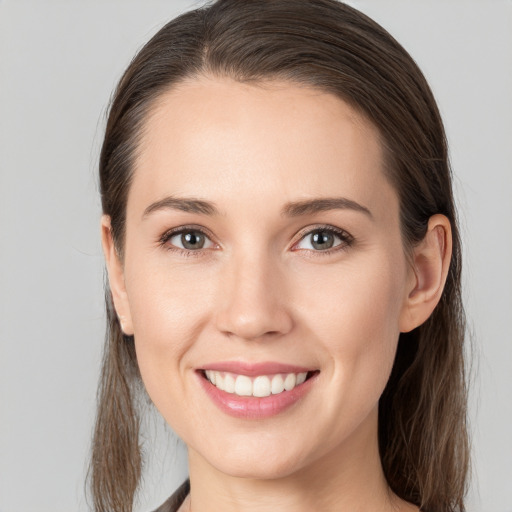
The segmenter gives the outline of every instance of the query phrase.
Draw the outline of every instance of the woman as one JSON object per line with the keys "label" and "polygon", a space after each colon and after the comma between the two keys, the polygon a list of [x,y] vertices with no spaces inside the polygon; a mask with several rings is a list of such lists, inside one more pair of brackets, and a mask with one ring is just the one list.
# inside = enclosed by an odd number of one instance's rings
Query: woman
{"label": "woman", "polygon": [[145,392],[188,447],[190,480],[158,510],[260,510],[463,511],[468,459],[463,348],[464,319],[460,296],[460,247],[444,130],[432,93],[414,61],[385,30],[356,10],[334,0],[221,0],[176,18],[159,31],[137,55],[120,81],[111,106],[100,162],[102,205],[102,238],[109,278],[107,294],[108,328],[92,457],[92,489],[96,511],[131,511],[141,472],[137,399]]}

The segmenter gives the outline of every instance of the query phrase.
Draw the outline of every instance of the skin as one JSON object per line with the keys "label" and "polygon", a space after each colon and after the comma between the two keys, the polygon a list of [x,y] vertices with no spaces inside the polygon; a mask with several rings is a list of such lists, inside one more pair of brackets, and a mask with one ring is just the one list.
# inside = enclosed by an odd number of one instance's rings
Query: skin
{"label": "skin", "polygon": [[[334,95],[285,82],[246,85],[227,78],[202,77],[187,81],[161,95],[148,117],[128,197],[125,252],[121,260],[110,237],[110,218],[102,217],[102,238],[115,306],[125,333],[134,334],[138,363],[147,392],[162,415],[188,446],[191,494],[182,510],[363,511],[419,510],[396,497],[387,486],[380,462],[377,439],[378,401],[390,374],[400,332],[406,332],[425,322],[439,300],[451,257],[450,222],[442,215],[431,217],[425,239],[406,256],[400,233],[398,196],[383,173],[383,154],[376,127]],[[309,393],[289,409],[264,420],[236,419],[219,410],[199,386],[196,370],[209,362],[230,361],[271,361],[299,365],[321,371]],[[345,197],[369,210],[370,214],[349,207],[290,217],[280,215],[286,202],[334,197]],[[211,216],[161,207],[144,216],[147,207],[170,195],[214,202],[220,214]],[[169,250],[180,247],[180,235],[161,243],[161,236],[171,228],[193,225],[209,234],[203,249]],[[334,238],[331,252],[313,248],[310,232],[327,225],[349,232],[350,241]]]}

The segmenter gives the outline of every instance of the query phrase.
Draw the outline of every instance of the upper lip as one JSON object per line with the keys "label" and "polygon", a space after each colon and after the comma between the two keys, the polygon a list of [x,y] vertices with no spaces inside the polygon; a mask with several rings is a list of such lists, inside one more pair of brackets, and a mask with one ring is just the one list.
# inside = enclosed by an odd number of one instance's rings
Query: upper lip
{"label": "upper lip", "polygon": [[228,372],[241,375],[252,376],[277,374],[300,373],[311,371],[314,371],[314,369],[296,365],[267,361],[269,362],[254,362],[232,361],[225,361],[207,364],[201,367],[200,370],[210,370],[224,372]]}

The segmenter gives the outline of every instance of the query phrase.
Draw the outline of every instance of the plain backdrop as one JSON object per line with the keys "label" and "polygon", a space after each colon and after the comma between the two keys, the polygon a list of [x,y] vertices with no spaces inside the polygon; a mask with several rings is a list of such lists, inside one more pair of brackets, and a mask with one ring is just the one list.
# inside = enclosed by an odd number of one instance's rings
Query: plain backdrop
{"label": "plain backdrop", "polygon": [[[100,209],[96,173],[106,107],[112,89],[137,49],[168,20],[202,2],[159,0],[0,0],[0,491],[0,512],[64,512],[88,510],[83,486],[94,416],[95,396],[104,332],[103,291],[103,264],[99,236]],[[469,500],[469,512],[512,512],[512,339],[509,326],[512,306],[512,2],[504,0],[456,1],[396,0],[364,0],[351,2],[387,28],[412,54],[430,81],[446,123],[465,247],[464,290],[475,350],[475,374],[471,397],[471,426],[473,439],[474,471]],[[137,510],[146,511],[162,502],[187,475],[185,449],[168,433],[161,418],[156,417],[146,425],[148,463]]]}

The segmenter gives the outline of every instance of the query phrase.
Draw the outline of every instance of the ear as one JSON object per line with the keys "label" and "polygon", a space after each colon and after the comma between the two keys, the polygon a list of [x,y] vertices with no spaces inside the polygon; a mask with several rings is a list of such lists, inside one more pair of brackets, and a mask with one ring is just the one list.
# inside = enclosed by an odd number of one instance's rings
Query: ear
{"label": "ear", "polygon": [[114,244],[112,233],[110,216],[103,215],[101,221],[101,233],[102,245],[107,268],[110,288],[115,308],[123,333],[127,335],[133,335],[133,327],[129,304],[125,286],[123,265]]}
{"label": "ear", "polygon": [[423,323],[430,317],[441,297],[448,273],[452,251],[452,236],[450,220],[445,216],[437,213],[429,219],[427,232],[423,240],[413,248],[412,264],[407,295],[400,319],[400,332],[409,332]]}

